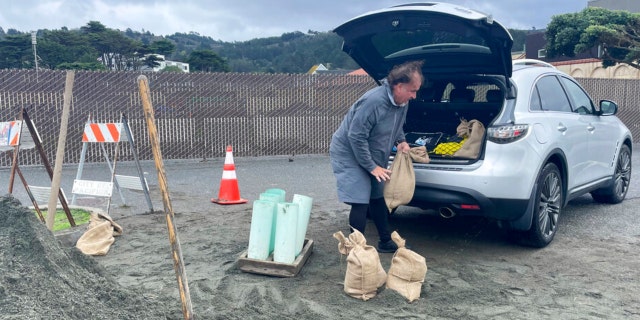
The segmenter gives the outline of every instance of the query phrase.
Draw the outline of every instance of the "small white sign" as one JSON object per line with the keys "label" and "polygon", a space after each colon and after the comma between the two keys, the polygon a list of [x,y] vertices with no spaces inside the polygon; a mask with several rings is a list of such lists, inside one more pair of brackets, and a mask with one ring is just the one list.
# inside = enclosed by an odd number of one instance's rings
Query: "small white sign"
{"label": "small white sign", "polygon": [[113,183],[111,182],[96,181],[84,180],[74,180],[73,188],[71,193],[78,194],[89,195],[101,197],[111,197],[113,188]]}

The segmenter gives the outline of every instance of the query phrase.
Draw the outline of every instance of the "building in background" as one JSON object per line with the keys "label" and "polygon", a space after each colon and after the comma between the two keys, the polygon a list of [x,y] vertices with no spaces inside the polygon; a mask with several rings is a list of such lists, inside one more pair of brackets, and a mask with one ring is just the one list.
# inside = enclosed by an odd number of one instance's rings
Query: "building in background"
{"label": "building in background", "polygon": [[589,0],[587,6],[590,7],[596,7],[605,8],[611,10],[624,10],[632,12],[640,12],[640,1],[636,0]]}
{"label": "building in background", "polygon": [[189,64],[187,63],[174,61],[166,60],[164,55],[157,54],[153,54],[158,58],[158,61],[159,65],[155,67],[151,68],[147,66],[145,66],[141,67],[141,71],[152,71],[157,72],[161,71],[167,67],[169,67],[174,66],[179,68],[184,72],[189,73]]}
{"label": "building in background", "polygon": [[[640,79],[640,70],[636,69],[625,64],[617,64],[611,67],[603,68],[601,61],[598,57],[598,48],[594,48],[590,51],[579,54],[573,57],[556,57],[552,59],[547,59],[545,50],[546,42],[544,30],[539,30],[539,32],[532,32],[527,35],[525,45],[525,57],[529,59],[539,59],[550,63],[558,68],[574,77],[581,78],[607,78],[630,79]],[[635,13],[640,13],[640,0],[588,0],[587,7],[598,7],[613,10],[623,10]]]}
{"label": "building in background", "polygon": [[337,69],[331,69],[330,63],[329,65],[328,63],[326,67],[324,64],[317,64],[313,66],[307,71],[307,74],[347,74],[353,70]]}

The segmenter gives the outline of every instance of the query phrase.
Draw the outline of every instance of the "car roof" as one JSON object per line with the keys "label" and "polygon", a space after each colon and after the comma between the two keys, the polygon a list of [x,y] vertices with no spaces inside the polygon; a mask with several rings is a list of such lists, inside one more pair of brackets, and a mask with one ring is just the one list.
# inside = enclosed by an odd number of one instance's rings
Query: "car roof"
{"label": "car roof", "polygon": [[366,72],[376,80],[383,79],[394,65],[410,60],[424,60],[423,71],[427,73],[466,73],[503,75],[510,78],[512,71],[511,56],[512,38],[507,29],[488,15],[478,11],[448,3],[429,2],[406,4],[368,12],[353,18],[333,30],[344,39],[342,50],[350,55]]}

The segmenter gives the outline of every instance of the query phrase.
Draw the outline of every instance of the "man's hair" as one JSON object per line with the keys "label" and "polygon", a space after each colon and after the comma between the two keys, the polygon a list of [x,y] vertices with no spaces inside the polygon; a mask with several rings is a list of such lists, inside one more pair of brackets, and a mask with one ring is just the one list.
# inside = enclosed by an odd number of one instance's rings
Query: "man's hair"
{"label": "man's hair", "polygon": [[422,73],[422,66],[424,62],[420,60],[418,61],[410,61],[394,66],[387,76],[387,80],[391,86],[401,83],[410,83],[412,79],[413,74],[417,73],[422,81],[424,80]]}

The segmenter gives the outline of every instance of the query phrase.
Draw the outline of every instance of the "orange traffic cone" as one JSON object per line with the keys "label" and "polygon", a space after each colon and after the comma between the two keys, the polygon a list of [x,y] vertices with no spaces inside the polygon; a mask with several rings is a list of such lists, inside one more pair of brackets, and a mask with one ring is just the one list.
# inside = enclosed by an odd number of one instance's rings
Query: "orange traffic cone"
{"label": "orange traffic cone", "polygon": [[226,149],[226,154],[222,177],[220,184],[219,194],[217,199],[211,199],[212,203],[225,204],[238,204],[245,203],[249,200],[241,199],[239,190],[232,153],[232,146],[228,145]]}

